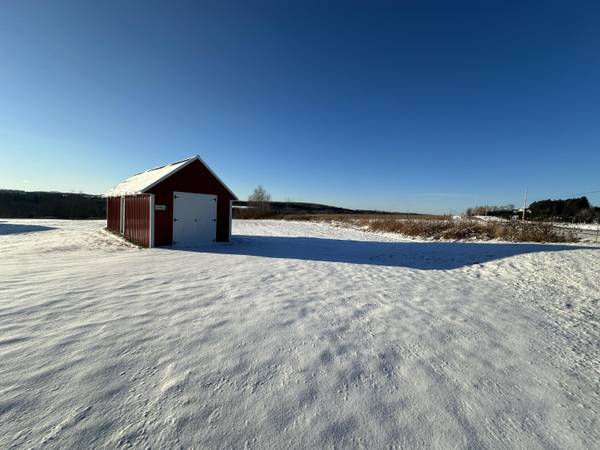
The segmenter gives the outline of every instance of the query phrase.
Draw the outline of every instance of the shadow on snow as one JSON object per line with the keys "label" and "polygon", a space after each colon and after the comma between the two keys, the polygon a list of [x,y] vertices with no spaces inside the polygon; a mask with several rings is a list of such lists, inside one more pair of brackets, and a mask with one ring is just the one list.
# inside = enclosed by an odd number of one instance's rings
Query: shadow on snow
{"label": "shadow on snow", "polygon": [[549,244],[437,242],[387,242],[342,240],[306,237],[250,236],[234,236],[230,244],[193,248],[173,248],[171,249],[217,254],[241,255],[300,260],[404,267],[425,270],[448,270],[522,254],[584,249],[599,249],[595,247],[590,247]]}
{"label": "shadow on snow", "polygon": [[39,225],[35,225],[17,224],[7,223],[3,221],[0,221],[0,235],[6,235],[26,233],[46,231],[51,230],[56,228],[53,227],[43,226]]}

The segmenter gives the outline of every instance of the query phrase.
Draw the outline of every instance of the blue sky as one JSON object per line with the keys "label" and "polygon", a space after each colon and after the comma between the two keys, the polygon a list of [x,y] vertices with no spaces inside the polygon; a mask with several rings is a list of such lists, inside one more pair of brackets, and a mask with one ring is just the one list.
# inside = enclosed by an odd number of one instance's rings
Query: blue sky
{"label": "blue sky", "polygon": [[[405,2],[253,2],[55,1],[3,0],[0,11],[0,187],[33,190],[56,190],[100,193],[132,173],[198,153],[242,199],[261,183],[279,200],[311,201],[360,208],[438,212],[460,211],[473,204],[520,203],[526,185],[533,199],[564,196],[600,189],[600,7],[598,2],[417,1]],[[591,194],[589,199],[600,206],[599,194]]]}

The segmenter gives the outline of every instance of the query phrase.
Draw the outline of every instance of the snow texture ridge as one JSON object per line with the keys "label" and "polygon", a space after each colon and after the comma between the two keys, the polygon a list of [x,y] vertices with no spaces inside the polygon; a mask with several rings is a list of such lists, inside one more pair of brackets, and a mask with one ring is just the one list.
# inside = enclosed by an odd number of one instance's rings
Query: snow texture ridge
{"label": "snow texture ridge", "polygon": [[469,244],[420,242],[317,223],[266,221],[234,221],[233,242],[186,251],[165,248],[139,249],[102,230],[104,221],[2,220],[0,229],[0,448],[378,448],[595,448],[600,440],[600,333],[598,308],[600,300],[600,247],[592,245]]}

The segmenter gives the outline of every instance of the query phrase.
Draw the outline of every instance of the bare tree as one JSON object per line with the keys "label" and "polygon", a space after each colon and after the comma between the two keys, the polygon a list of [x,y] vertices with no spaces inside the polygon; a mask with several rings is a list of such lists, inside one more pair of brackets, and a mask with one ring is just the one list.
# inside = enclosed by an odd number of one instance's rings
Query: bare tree
{"label": "bare tree", "polygon": [[270,206],[271,196],[267,191],[262,185],[258,185],[248,199],[249,205],[253,210],[251,215],[256,215],[260,217],[264,216],[268,216],[270,210]]}
{"label": "bare tree", "polygon": [[251,203],[263,204],[271,201],[271,196],[262,185],[258,185],[254,190],[254,192],[249,196],[248,201]]}

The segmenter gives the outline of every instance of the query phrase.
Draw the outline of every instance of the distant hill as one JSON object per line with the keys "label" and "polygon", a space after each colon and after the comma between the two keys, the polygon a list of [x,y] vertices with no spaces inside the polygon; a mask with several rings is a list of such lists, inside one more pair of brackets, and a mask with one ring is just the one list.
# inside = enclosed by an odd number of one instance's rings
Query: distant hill
{"label": "distant hill", "polygon": [[30,192],[15,190],[0,190],[0,217],[5,218],[47,218],[70,219],[100,219],[106,217],[106,200],[100,196],[76,193],[44,192]]}
{"label": "distant hill", "polygon": [[[385,211],[367,210],[356,210],[314,203],[296,202],[282,202],[274,201],[269,203],[271,213],[278,215],[301,214],[396,214],[394,213]],[[234,201],[234,206],[243,207],[249,207],[249,202],[245,201]]]}
{"label": "distant hill", "polygon": [[[0,218],[47,218],[70,219],[104,219],[106,215],[106,207],[105,200],[102,196],[78,193],[44,192],[30,192],[18,190],[0,190]],[[390,212],[386,212],[370,210],[356,210],[314,203],[296,202],[270,202],[270,210],[273,215],[312,214],[393,214]],[[236,201],[233,206],[248,207],[248,201]]]}

